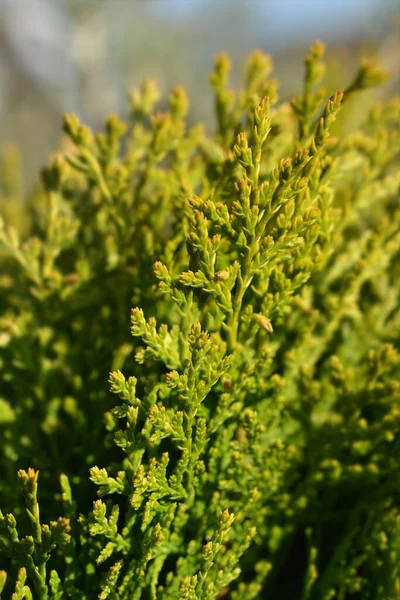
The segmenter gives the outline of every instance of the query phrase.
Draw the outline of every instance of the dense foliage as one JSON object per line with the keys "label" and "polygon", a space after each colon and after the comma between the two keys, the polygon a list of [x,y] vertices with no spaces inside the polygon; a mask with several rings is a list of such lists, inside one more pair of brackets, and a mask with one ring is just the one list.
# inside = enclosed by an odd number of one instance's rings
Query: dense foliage
{"label": "dense foliage", "polygon": [[[228,88],[229,58],[218,55],[210,81],[215,95],[217,132],[210,137],[201,126],[187,127],[188,99],[180,86],[171,93],[165,112],[154,112],[160,93],[151,79],[131,95],[131,118],[127,124],[113,114],[96,136],[72,114],[65,117],[64,129],[71,143],[44,168],[41,186],[25,204],[25,231],[21,235],[3,219],[0,231],[1,290],[0,345],[0,474],[0,584],[7,599],[114,600],[298,599],[307,600],[350,599],[392,600],[400,595],[400,319],[399,310],[400,252],[400,102],[392,100],[369,110],[359,131],[344,131],[338,124],[343,103],[362,108],[359,91],[383,83],[387,75],[371,63],[364,62],[351,85],[328,98],[320,85],[324,73],[322,44],[316,42],[306,58],[303,92],[290,102],[279,103],[269,57],[255,51],[248,59],[244,89],[237,93]],[[3,214],[13,193],[13,163],[4,159],[1,177]]]}

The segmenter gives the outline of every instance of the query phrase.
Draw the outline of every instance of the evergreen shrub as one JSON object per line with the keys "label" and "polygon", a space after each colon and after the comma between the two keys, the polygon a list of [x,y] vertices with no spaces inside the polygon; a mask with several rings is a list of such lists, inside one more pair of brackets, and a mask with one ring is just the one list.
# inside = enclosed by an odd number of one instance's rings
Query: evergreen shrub
{"label": "evergreen shrub", "polygon": [[[0,553],[2,598],[49,600],[246,600],[270,598],[276,600],[391,600],[400,597],[400,298],[400,102],[394,98],[371,108],[356,131],[340,125],[343,103],[363,116],[362,89],[382,84],[388,75],[370,62],[364,62],[349,87],[328,97],[320,82],[324,75],[323,44],[315,43],[305,60],[304,90],[290,102],[279,102],[270,58],[257,50],[248,59],[243,90],[229,89],[230,60],[223,54],[217,56],[210,82],[215,95],[216,133],[210,136],[201,125],[187,127],[188,98],[181,86],[174,89],[163,112],[156,112],[160,94],[152,79],[131,94],[128,123],[112,114],[96,135],[73,114],[65,115],[64,130],[71,142],[43,170],[40,185],[24,204],[25,224],[22,233],[3,218],[0,230],[0,353],[1,375],[0,414]],[[1,212],[7,214],[18,177],[12,158],[2,157]]]}

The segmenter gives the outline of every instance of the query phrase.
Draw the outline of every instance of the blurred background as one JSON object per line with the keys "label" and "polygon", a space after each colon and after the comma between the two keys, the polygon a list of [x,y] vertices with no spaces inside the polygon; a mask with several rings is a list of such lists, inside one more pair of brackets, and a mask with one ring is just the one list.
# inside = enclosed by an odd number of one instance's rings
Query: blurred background
{"label": "blurred background", "polygon": [[273,55],[276,76],[281,80],[280,97],[285,99],[299,89],[303,72],[302,60],[311,43],[319,38],[327,44],[330,91],[348,85],[362,56],[371,56],[394,73],[385,93],[399,92],[400,85],[400,0],[110,0],[106,1],[0,0],[0,147],[16,145],[21,151],[25,187],[33,182],[48,153],[57,149],[61,138],[61,117],[64,112],[75,112],[87,123],[98,129],[107,114],[115,111],[126,114],[128,92],[147,75],[156,78],[164,94],[177,83],[185,86],[191,100],[190,121],[205,120],[210,127],[212,100],[208,80],[215,53],[227,51],[233,60],[232,85],[238,87],[245,58],[255,47]]}

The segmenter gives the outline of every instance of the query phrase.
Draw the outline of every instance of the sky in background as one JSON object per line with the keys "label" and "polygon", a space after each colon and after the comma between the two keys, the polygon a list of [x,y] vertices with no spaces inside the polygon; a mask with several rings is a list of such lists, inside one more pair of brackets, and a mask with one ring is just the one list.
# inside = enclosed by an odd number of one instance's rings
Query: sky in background
{"label": "sky in background", "polygon": [[249,12],[252,16],[254,30],[257,35],[260,31],[267,30],[269,34],[269,40],[276,47],[280,47],[288,41],[289,35],[293,42],[306,37],[315,33],[332,38],[345,37],[350,34],[371,34],[371,25],[373,21],[377,26],[377,35],[381,26],[386,24],[396,11],[400,11],[400,0],[243,0],[239,2],[231,0],[155,0],[148,3],[151,11],[167,21],[184,22],[196,16],[203,11],[212,11],[213,6],[218,12],[225,9],[227,17],[240,7],[241,11]]}
{"label": "sky in background", "polygon": [[91,125],[98,127],[108,112],[125,110],[128,91],[148,75],[155,77],[165,94],[175,84],[184,84],[192,100],[192,119],[201,120],[211,113],[212,98],[208,88],[208,77],[215,53],[227,50],[234,62],[233,83],[237,85],[244,59],[252,49],[258,48],[273,55],[278,76],[282,81],[283,94],[290,94],[298,88],[302,75],[302,60],[309,45],[316,39],[322,39],[340,59],[344,79],[351,76],[362,53],[376,55],[379,61],[398,68],[400,0],[66,0],[0,0],[0,145],[9,140],[23,147],[24,159],[31,171],[37,169],[49,151],[59,144],[61,115],[66,111],[75,111]]}

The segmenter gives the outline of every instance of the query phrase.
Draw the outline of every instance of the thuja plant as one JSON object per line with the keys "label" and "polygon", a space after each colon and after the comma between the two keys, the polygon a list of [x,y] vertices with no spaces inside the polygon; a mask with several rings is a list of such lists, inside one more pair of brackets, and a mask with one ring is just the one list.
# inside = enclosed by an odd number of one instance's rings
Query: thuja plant
{"label": "thuja plant", "polygon": [[[202,126],[187,127],[188,100],[182,87],[175,88],[159,113],[159,90],[150,79],[131,95],[128,122],[111,115],[97,135],[72,115],[65,115],[64,130],[70,141],[42,172],[41,185],[25,203],[25,223],[22,235],[4,220],[1,225],[0,428],[0,553],[2,598],[50,600],[209,600],[213,599],[392,600],[400,595],[400,319],[399,312],[400,250],[400,101],[393,99],[371,108],[358,131],[344,131],[339,122],[343,105],[363,113],[362,89],[383,84],[388,75],[370,62],[363,62],[352,83],[329,97],[321,85],[324,73],[323,44],[315,43],[306,58],[303,90],[294,100],[279,102],[269,57],[257,51],[249,57],[242,91],[229,89],[230,62],[226,55],[217,56],[210,81],[215,97],[216,132],[210,136]],[[13,161],[3,158],[2,210],[15,194]]]}

